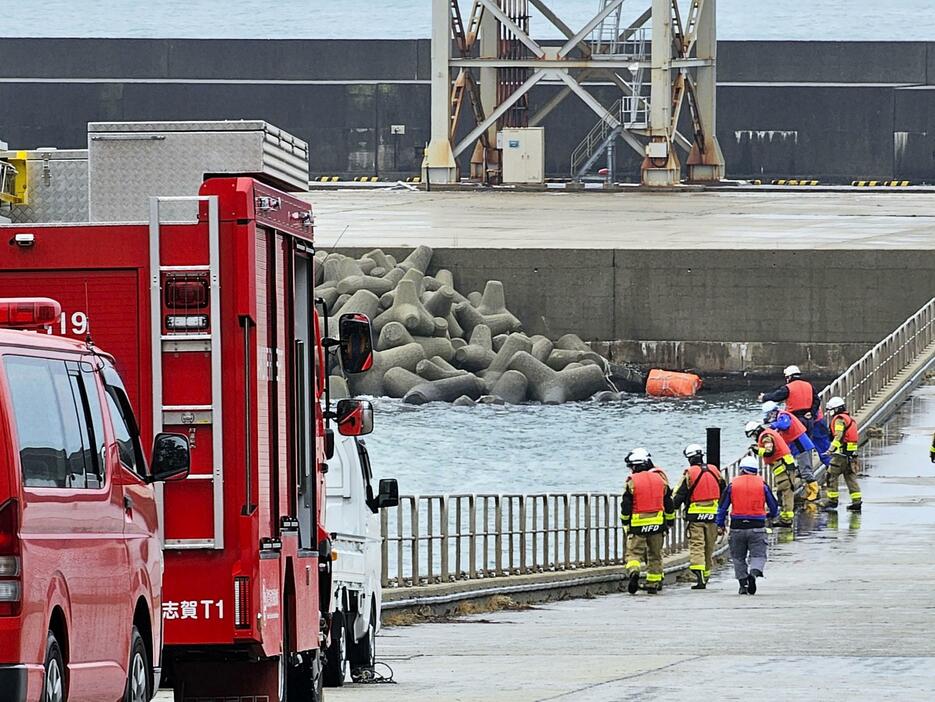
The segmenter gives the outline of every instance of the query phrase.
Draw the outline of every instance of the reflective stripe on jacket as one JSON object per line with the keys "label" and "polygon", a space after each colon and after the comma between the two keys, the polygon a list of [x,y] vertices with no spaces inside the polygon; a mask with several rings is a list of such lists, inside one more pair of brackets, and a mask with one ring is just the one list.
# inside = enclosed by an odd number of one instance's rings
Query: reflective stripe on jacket
{"label": "reflective stripe on jacket", "polygon": [[710,464],[704,467],[696,465],[690,466],[686,472],[688,477],[691,499],[688,509],[688,514],[716,514],[721,491],[719,482],[720,472],[717,467]]}
{"label": "reflective stripe on jacket", "polygon": [[[759,452],[766,464],[772,467],[780,468],[784,470],[785,465],[793,465],[794,461],[788,446],[780,434],[774,430],[766,428],[760,434],[757,440],[757,444],[760,448]],[[767,456],[765,442],[768,437],[772,441],[773,449],[771,454]],[[781,469],[774,472],[781,472]]]}
{"label": "reflective stripe on jacket", "polygon": [[855,420],[847,412],[841,412],[832,417],[832,430],[834,441],[837,445],[836,450],[843,447],[846,452],[851,453],[858,451],[859,441],[859,430]]}
{"label": "reflective stripe on jacket", "polygon": [[656,524],[662,524],[664,520],[664,503],[666,484],[657,472],[647,471],[632,474],[630,478],[632,482],[633,502],[631,524],[635,526],[642,526]]}

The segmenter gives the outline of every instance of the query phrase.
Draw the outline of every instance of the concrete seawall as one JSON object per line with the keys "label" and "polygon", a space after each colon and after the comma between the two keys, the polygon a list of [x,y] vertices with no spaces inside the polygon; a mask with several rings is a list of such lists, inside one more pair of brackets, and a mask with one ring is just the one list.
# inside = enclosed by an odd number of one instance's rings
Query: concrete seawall
{"label": "concrete seawall", "polygon": [[[87,120],[265,119],[310,141],[313,174],[392,176],[417,172],[429,133],[429,42],[425,40],[238,40],[4,39],[0,44],[0,137],[14,148],[85,146]],[[809,177],[844,182],[860,178],[935,180],[935,134],[928,123],[935,106],[935,42],[763,42],[721,42],[719,46],[718,133],[731,177]],[[596,120],[582,102],[568,99],[543,123],[549,136],[545,167],[550,176],[568,177],[570,153]],[[638,161],[626,147],[619,149],[619,177],[636,178]],[[544,103],[560,87],[542,84],[530,93],[530,110]],[[590,88],[608,106],[617,97],[604,85]],[[391,125],[405,125],[404,135],[391,134]]]}
{"label": "concrete seawall", "polygon": [[[935,273],[935,260],[930,251],[835,251],[833,256],[814,250],[481,249],[477,248],[437,248],[429,274],[443,267],[452,270],[458,290],[482,290],[487,279],[503,280],[510,309],[522,320],[528,332],[556,336],[575,332],[615,360],[672,368],[692,368],[711,374],[775,375],[793,361],[814,375],[836,376],[931,297],[931,281]],[[359,256],[365,249],[341,247],[340,252]],[[386,248],[386,252],[401,256],[407,249]]]}

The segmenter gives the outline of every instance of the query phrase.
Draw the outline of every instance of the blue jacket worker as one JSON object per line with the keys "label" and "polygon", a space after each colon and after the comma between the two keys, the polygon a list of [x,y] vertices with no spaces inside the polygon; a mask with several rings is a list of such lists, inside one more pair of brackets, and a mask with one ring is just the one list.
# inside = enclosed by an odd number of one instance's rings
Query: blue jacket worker
{"label": "blue jacket worker", "polygon": [[757,590],[757,578],[762,577],[768,556],[766,519],[776,519],[780,508],[770,488],[758,473],[759,467],[757,459],[749,456],[741,460],[739,473],[725,490],[721,498],[716,518],[719,533],[723,535],[729,510],[730,516],[730,527],[729,546],[740,595],[754,595]]}

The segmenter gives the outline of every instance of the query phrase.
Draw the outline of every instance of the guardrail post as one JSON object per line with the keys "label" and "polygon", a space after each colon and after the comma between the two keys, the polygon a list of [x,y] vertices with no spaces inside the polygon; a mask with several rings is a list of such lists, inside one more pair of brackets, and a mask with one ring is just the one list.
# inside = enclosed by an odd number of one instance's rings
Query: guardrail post
{"label": "guardrail post", "polygon": [[[564,509],[564,540],[563,545],[564,565],[564,569],[570,568],[570,539],[571,527],[569,494],[556,496],[556,500],[561,499]],[[558,543],[559,531],[556,523],[556,555],[558,552]],[[558,511],[556,506],[556,512]]]}
{"label": "guardrail post", "polygon": [[412,536],[411,551],[411,573],[413,586],[418,586],[420,583],[420,574],[421,570],[419,566],[420,556],[420,541],[419,504],[420,498],[417,496],[413,499],[411,532]]}
{"label": "guardrail post", "polygon": [[427,528],[426,532],[427,548],[427,560],[425,572],[428,582],[432,583],[434,571],[434,499],[431,497],[426,498],[427,506]]}
{"label": "guardrail post", "polygon": [[440,503],[441,558],[440,569],[440,579],[442,583],[446,583],[450,581],[449,568],[449,497],[446,495],[442,495]]}
{"label": "guardrail post", "polygon": [[495,503],[494,508],[495,514],[496,528],[494,542],[496,552],[494,561],[495,571],[494,575],[499,576],[503,574],[502,563],[502,552],[503,542],[502,533],[503,529],[502,518],[502,495],[498,495],[494,497]]}
{"label": "guardrail post", "polygon": [[[404,523],[402,505],[402,500],[397,510],[397,586],[401,586],[405,585],[404,574]],[[407,499],[410,505],[410,521],[411,519],[411,514],[413,497]]]}
{"label": "guardrail post", "polygon": [[519,518],[520,550],[520,572],[524,574],[527,572],[527,506],[527,496],[521,494],[519,504]]}
{"label": "guardrail post", "polygon": [[585,512],[584,525],[584,546],[585,554],[584,564],[587,568],[592,565],[592,557],[591,550],[592,546],[591,531],[591,505],[590,494],[584,494],[584,508]]}
{"label": "guardrail post", "polygon": [[548,495],[543,495],[543,561],[542,566],[543,570],[548,570],[550,566],[549,544],[550,528],[550,520]]}
{"label": "guardrail post", "polygon": [[469,517],[470,521],[469,538],[469,558],[470,562],[469,569],[469,578],[473,579],[477,577],[476,557],[477,545],[476,520],[476,495],[471,494],[469,498]]}
{"label": "guardrail post", "polygon": [[[381,583],[383,587],[389,586],[389,551],[388,508],[385,508],[380,511],[381,537]],[[399,508],[397,505],[397,512]]]}

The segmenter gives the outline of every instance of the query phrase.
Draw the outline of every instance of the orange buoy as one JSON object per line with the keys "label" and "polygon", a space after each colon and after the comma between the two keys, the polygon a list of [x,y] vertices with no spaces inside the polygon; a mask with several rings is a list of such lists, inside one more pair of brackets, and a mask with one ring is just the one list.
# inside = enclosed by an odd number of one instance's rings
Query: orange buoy
{"label": "orange buoy", "polygon": [[692,397],[702,388],[702,379],[696,374],[668,371],[653,368],[649,373],[646,385],[646,391],[648,395],[660,397]]}

